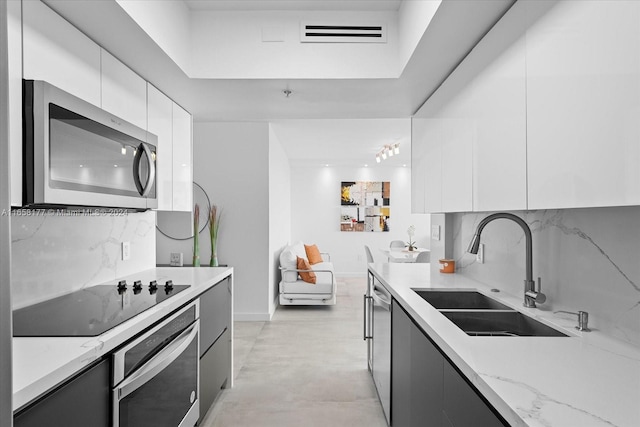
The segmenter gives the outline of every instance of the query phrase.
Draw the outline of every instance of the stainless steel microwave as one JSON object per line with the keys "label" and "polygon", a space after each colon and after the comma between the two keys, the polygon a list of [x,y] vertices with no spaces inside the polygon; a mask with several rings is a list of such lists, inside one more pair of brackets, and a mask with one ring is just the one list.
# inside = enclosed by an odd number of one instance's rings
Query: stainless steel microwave
{"label": "stainless steel microwave", "polygon": [[128,208],[144,210],[157,207],[156,174],[157,137],[146,131],[56,87],[43,81],[23,80],[23,206],[28,207],[57,206],[108,207]]}

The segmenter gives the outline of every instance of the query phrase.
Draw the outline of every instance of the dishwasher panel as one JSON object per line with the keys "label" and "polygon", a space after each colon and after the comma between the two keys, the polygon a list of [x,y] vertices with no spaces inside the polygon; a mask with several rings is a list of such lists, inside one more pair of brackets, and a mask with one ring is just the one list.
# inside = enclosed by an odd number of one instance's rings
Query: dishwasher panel
{"label": "dishwasher panel", "polygon": [[372,372],[374,381],[381,404],[388,424],[390,424],[391,418],[390,408],[391,392],[391,295],[378,280],[374,277],[371,292],[373,326],[372,335]]}

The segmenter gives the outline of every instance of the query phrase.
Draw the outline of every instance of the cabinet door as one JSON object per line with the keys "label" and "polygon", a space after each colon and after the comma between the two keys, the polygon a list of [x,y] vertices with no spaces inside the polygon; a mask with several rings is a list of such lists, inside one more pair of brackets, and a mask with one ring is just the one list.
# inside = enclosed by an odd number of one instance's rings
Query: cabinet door
{"label": "cabinet door", "polygon": [[464,116],[465,98],[464,89],[468,81],[467,75],[456,69],[414,116],[419,119],[419,133],[416,138],[419,149],[414,157],[417,162],[423,159],[421,164],[424,168],[425,190],[424,203],[426,212],[430,213],[441,212],[472,211],[472,172],[473,122]]}
{"label": "cabinet door", "polygon": [[228,328],[218,339],[215,343],[200,359],[200,422],[202,420],[220,392],[222,388],[226,388],[228,384],[231,360],[231,353],[230,348],[231,344],[230,331]]}
{"label": "cabinet door", "polygon": [[6,1],[7,11],[7,40],[8,56],[7,60],[8,76],[9,125],[9,138],[11,173],[11,206],[22,206],[22,78],[23,74],[22,65],[22,7],[20,1]]}
{"label": "cabinet door", "polygon": [[110,377],[111,373],[109,360],[104,360],[96,365],[19,413],[14,418],[14,427],[21,427],[62,426],[69,427],[106,427],[111,426],[110,383]]}
{"label": "cabinet door", "polygon": [[392,332],[391,336],[392,340],[391,393],[391,425],[400,427],[410,425],[411,415],[411,381],[412,377],[411,368],[411,321],[394,299],[392,309]]}
{"label": "cabinet door", "polygon": [[430,103],[422,107],[412,119],[412,168],[411,172],[412,180],[412,213],[429,213],[442,212],[442,147],[443,143],[442,134],[442,121],[434,117],[439,106],[432,98]]}
{"label": "cabinet door", "polygon": [[411,426],[440,425],[442,417],[443,399],[443,357],[438,350],[425,335],[412,321],[405,311],[394,300],[392,312],[392,385],[391,424],[395,427]]}
{"label": "cabinet door", "polygon": [[173,166],[172,119],[173,101],[149,83],[147,86],[148,96],[147,115],[148,113],[148,131],[158,137],[157,158],[157,180],[158,210],[165,211],[170,211],[173,207]]}
{"label": "cabinet door", "polygon": [[172,133],[173,147],[173,211],[192,211],[192,118],[190,114],[174,102],[173,107],[173,129]]}
{"label": "cabinet door", "polygon": [[147,130],[147,84],[143,79],[112,55],[103,49],[101,49],[102,60],[101,71],[102,71],[101,78],[102,108],[123,119],[130,122],[143,129]]}
{"label": "cabinet door", "polygon": [[40,1],[22,1],[23,15],[23,71],[25,79],[43,80],[53,85],[97,106],[101,106],[100,71],[101,51],[100,47],[46,5]]}
{"label": "cabinet door", "polygon": [[412,323],[411,348],[411,365],[412,369],[411,384],[411,426],[424,426],[424,420],[433,420],[434,426],[441,418],[443,403],[443,379],[442,372],[444,359],[439,351],[419,328]]}
{"label": "cabinet door", "polygon": [[515,4],[478,44],[461,65],[469,69],[476,76],[467,89],[469,102],[469,117],[474,125],[473,166],[473,211],[522,210],[527,209],[526,122],[525,40],[526,11],[524,1]]}
{"label": "cabinet door", "polygon": [[472,197],[472,180],[473,144],[475,132],[474,123],[467,119],[445,118],[443,122],[442,139],[442,194],[442,212],[467,212],[473,210]]}
{"label": "cabinet door", "polygon": [[411,212],[415,214],[418,213],[426,213],[425,206],[426,181],[427,167],[428,164],[426,132],[427,119],[416,117],[412,117],[411,122]]}
{"label": "cabinet door", "polygon": [[558,2],[541,1],[527,2],[529,25],[527,33],[527,116],[529,209],[640,205],[640,119],[640,24],[640,3],[633,1],[600,1]]}
{"label": "cabinet door", "polygon": [[442,122],[437,119],[427,119],[425,126],[425,134],[424,138],[426,142],[425,154],[426,160],[424,163],[425,167],[425,187],[424,204],[426,213],[434,213],[443,212],[442,199],[443,184],[442,169]]}
{"label": "cabinet door", "polygon": [[474,427],[478,426],[489,427],[502,427],[509,424],[503,422],[479,396],[476,392],[455,369],[449,362],[445,362],[443,366],[444,377],[443,388],[444,402],[443,400],[444,414],[443,419],[448,421],[449,425],[456,427]]}
{"label": "cabinet door", "polygon": [[230,325],[230,315],[231,305],[229,283],[229,279],[225,279],[213,287],[200,296],[200,357],[212,346],[215,341]]}

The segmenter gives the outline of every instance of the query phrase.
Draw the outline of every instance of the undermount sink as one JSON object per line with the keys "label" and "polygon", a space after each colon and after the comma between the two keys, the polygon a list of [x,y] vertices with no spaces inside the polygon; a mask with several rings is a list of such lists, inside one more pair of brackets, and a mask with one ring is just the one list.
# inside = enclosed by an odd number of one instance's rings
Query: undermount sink
{"label": "undermount sink", "polygon": [[442,311],[442,314],[450,320],[468,335],[473,336],[522,336],[530,337],[534,336],[539,337],[567,337],[567,335],[538,321],[531,318],[516,311]]}
{"label": "undermount sink", "polygon": [[512,310],[511,308],[483,294],[476,291],[448,290],[414,290],[418,295],[438,310]]}
{"label": "undermount sink", "polygon": [[567,335],[511,308],[479,292],[472,290],[426,289],[413,289],[418,295],[435,308],[469,336],[535,337],[567,337]]}

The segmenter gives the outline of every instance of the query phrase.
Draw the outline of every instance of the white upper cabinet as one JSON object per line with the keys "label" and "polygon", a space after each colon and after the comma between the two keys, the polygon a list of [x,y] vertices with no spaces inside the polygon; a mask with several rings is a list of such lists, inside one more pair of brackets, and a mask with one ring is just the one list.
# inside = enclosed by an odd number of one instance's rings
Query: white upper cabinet
{"label": "white upper cabinet", "polygon": [[594,1],[542,2],[527,2],[530,27],[527,36],[527,121],[529,188],[529,209],[633,205],[640,203],[640,1]]}
{"label": "white upper cabinet", "polygon": [[441,195],[443,212],[467,212],[473,210],[472,197],[472,168],[473,154],[472,149],[475,136],[475,130],[472,122],[467,119],[446,118],[442,122],[442,135],[441,156],[442,160],[441,173]]}
{"label": "white upper cabinet", "polygon": [[23,13],[23,75],[25,79],[43,80],[97,106],[101,106],[100,75],[101,48],[72,25],[40,1],[22,1]]}
{"label": "white upper cabinet", "polygon": [[414,163],[425,165],[427,170],[411,171],[426,181],[421,187],[426,190],[422,202],[416,193],[416,205],[424,204],[426,212],[458,212],[526,209],[527,200],[525,51],[524,46],[525,10],[523,5],[516,4],[507,13],[479,43],[415,115],[416,130],[412,135],[415,153]]}
{"label": "white upper cabinet", "polygon": [[172,117],[173,101],[149,83],[148,85],[148,131],[158,137],[156,172],[158,203],[157,209],[163,211],[169,211],[173,209],[173,133]]}
{"label": "white upper cabinet", "polygon": [[101,51],[102,58],[101,77],[102,108],[107,111],[143,129],[147,129],[147,82],[112,55],[103,49]]}
{"label": "white upper cabinet", "polygon": [[442,179],[441,156],[441,144],[438,135],[439,121],[417,115],[412,118],[412,146],[411,150],[412,162],[411,169],[412,183],[411,187],[412,197],[412,213],[426,213],[442,211],[441,183]]}
{"label": "white upper cabinet", "polygon": [[9,134],[11,177],[11,206],[22,206],[22,81],[22,12],[21,1],[7,1],[7,11],[8,83],[9,123]]}
{"label": "white upper cabinet", "polygon": [[442,124],[441,120],[435,119],[426,119],[425,126],[424,140],[426,143],[424,149],[425,153],[424,168],[423,170],[425,183],[424,208],[425,213],[443,212],[442,201],[443,184],[442,171]]}
{"label": "white upper cabinet", "polygon": [[153,86],[148,83],[148,131],[158,136],[157,173],[158,211],[192,211],[192,119],[190,114]]}
{"label": "white upper cabinet", "polygon": [[426,178],[426,173],[428,162],[426,146],[428,144],[425,140],[427,129],[427,119],[412,117],[411,122],[411,209],[412,213],[426,213],[425,206]]}
{"label": "white upper cabinet", "polygon": [[515,4],[507,13],[480,42],[465,60],[466,66],[475,77],[468,89],[468,117],[474,128],[473,163],[473,211],[523,210],[527,209],[526,106],[526,93],[525,28],[526,18],[524,2]]}
{"label": "white upper cabinet", "polygon": [[188,112],[175,103],[173,103],[173,131],[172,129],[173,148],[173,211],[192,211],[192,206],[193,180],[192,169],[192,117]]}

